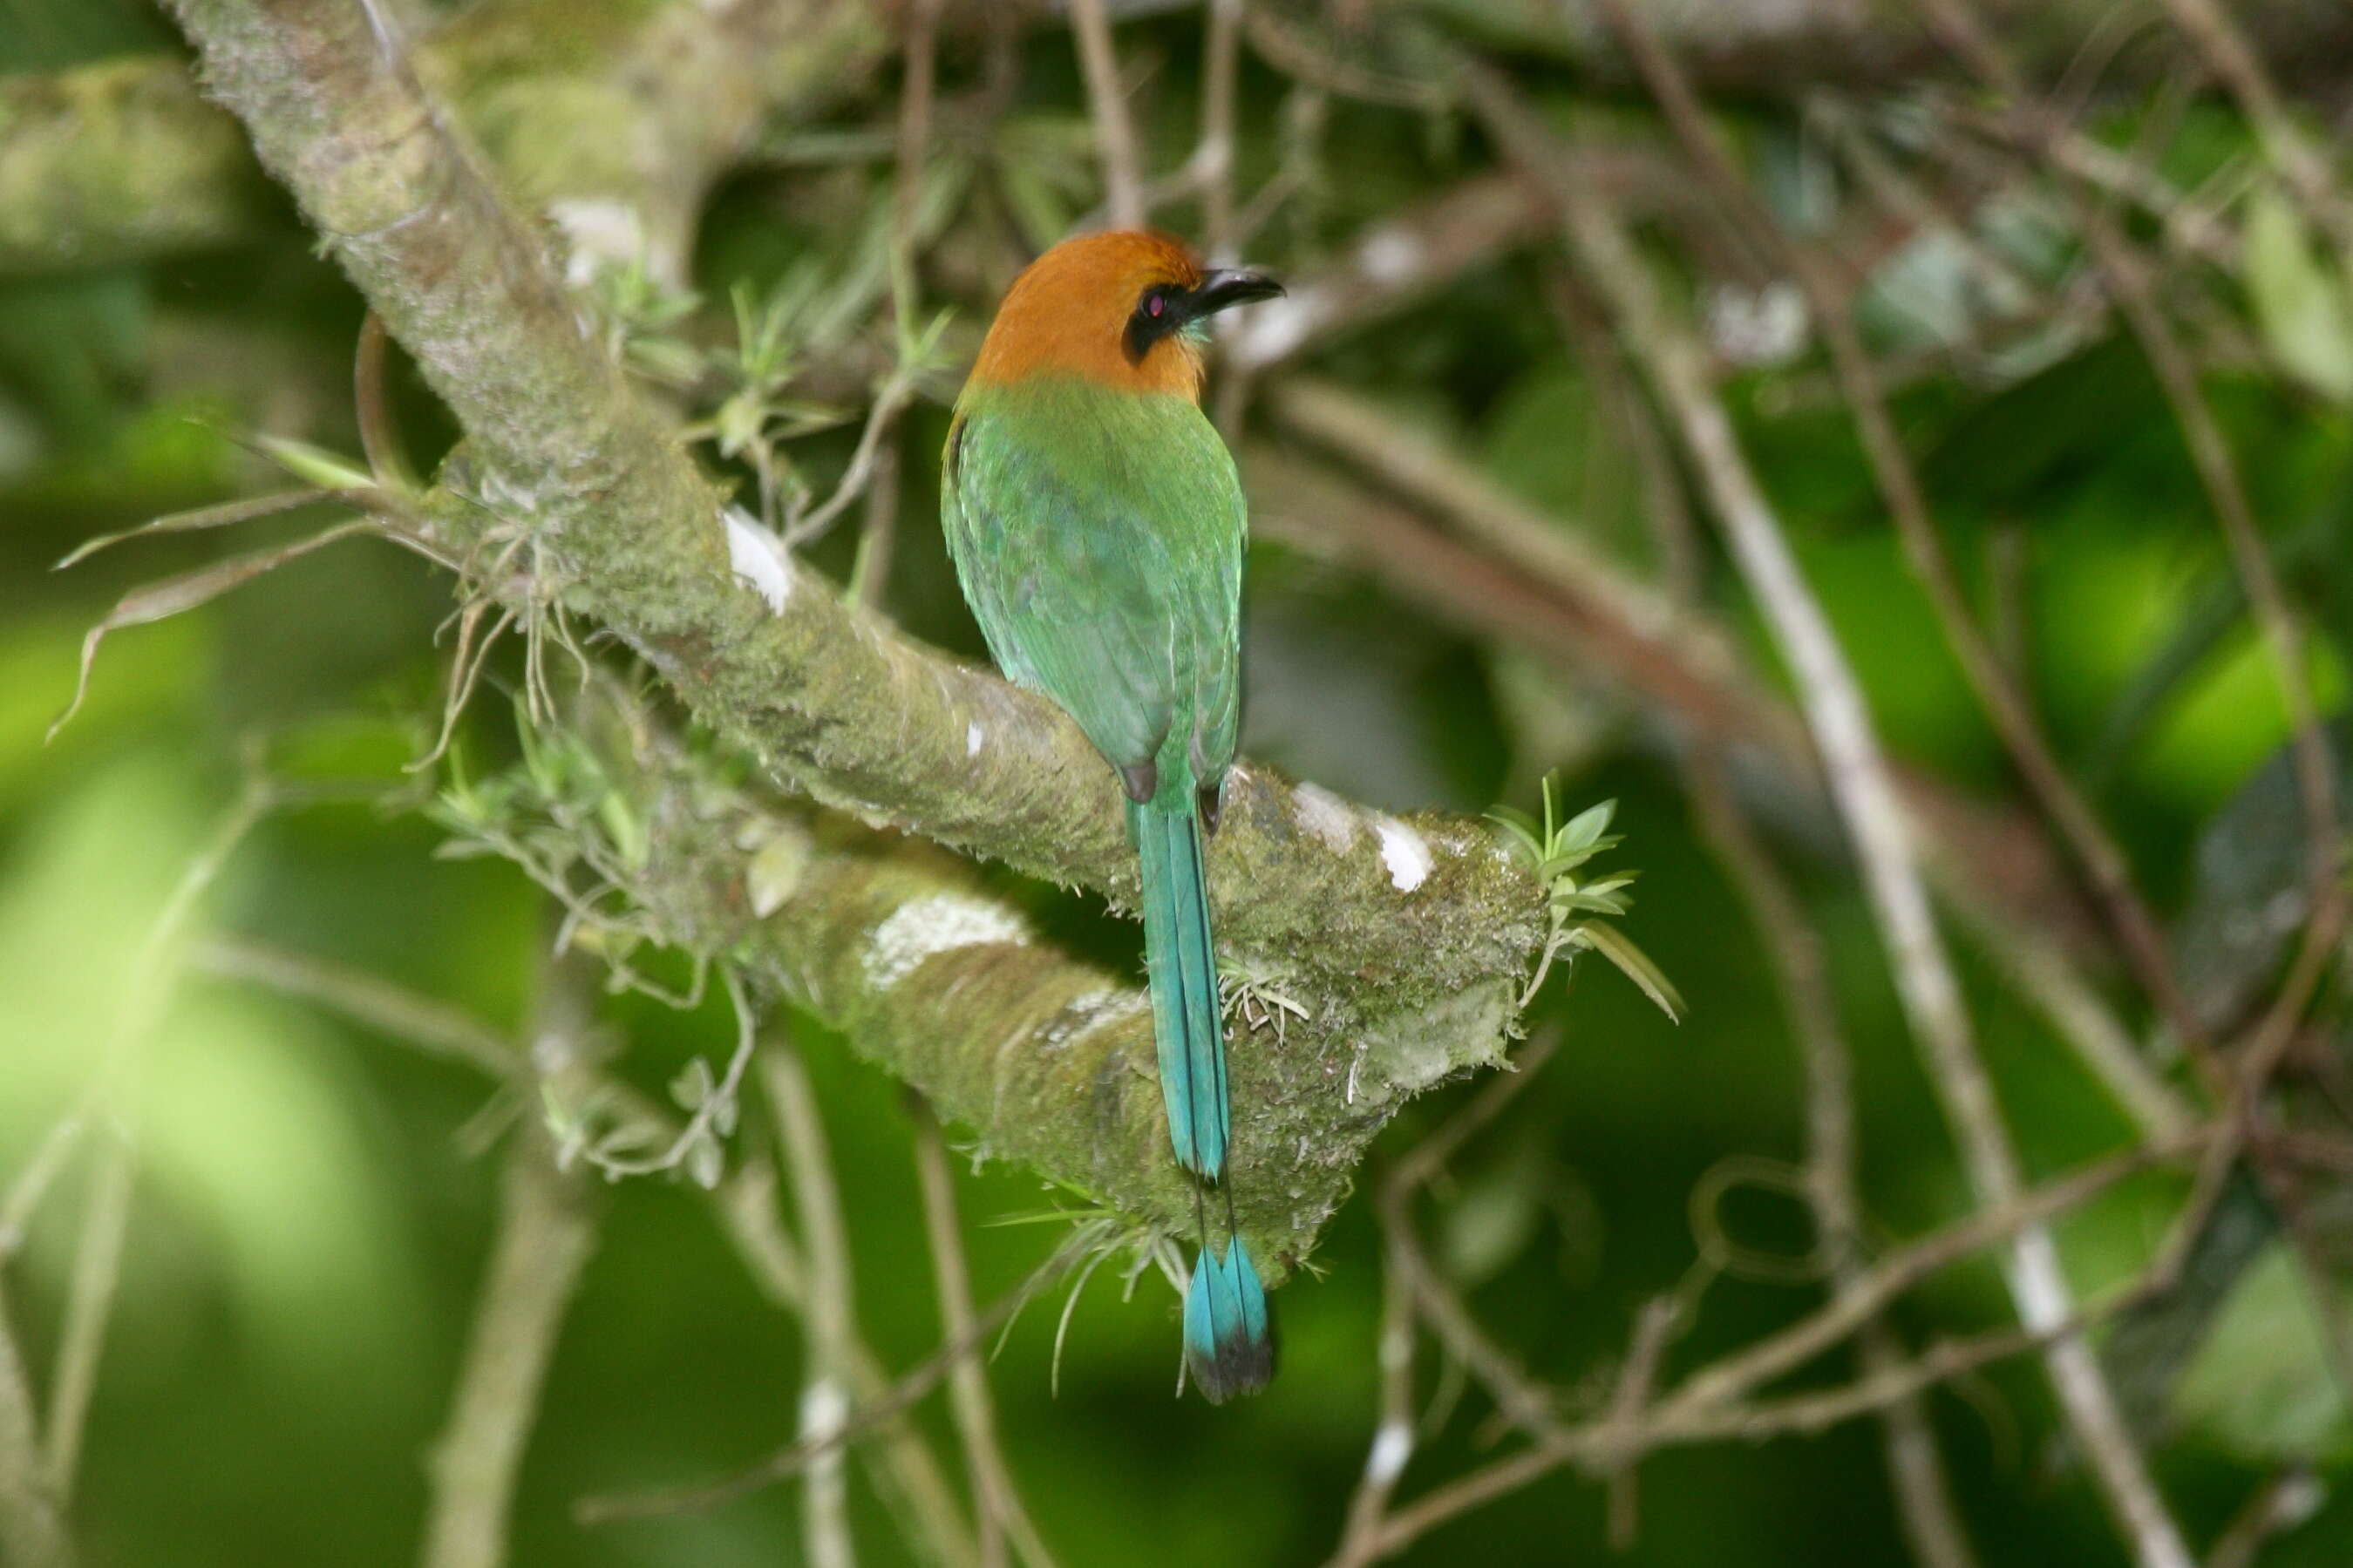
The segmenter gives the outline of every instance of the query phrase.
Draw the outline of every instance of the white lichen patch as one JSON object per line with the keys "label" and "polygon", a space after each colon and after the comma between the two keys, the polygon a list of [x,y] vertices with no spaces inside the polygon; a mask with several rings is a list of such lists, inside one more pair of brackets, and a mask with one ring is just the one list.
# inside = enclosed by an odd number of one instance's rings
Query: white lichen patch
{"label": "white lichen patch", "polygon": [[566,279],[574,288],[583,287],[608,267],[630,267],[647,251],[647,237],[641,216],[632,205],[613,198],[585,197],[559,200],[549,205],[548,215],[565,237],[567,247]]}
{"label": "white lichen patch", "polygon": [[1073,998],[1035,1033],[1035,1048],[1042,1052],[1057,1052],[1110,1025],[1138,1016],[1148,1008],[1148,994],[1143,991],[1105,987],[1085,992]]}
{"label": "white lichen patch", "polygon": [[1402,892],[1412,892],[1425,880],[1434,865],[1430,847],[1414,828],[1396,819],[1384,816],[1376,818],[1373,826],[1380,845],[1381,856],[1393,885]]}
{"label": "white lichen patch", "polygon": [[801,1431],[805,1436],[815,1438],[831,1436],[841,1429],[849,1413],[849,1401],[839,1384],[828,1377],[818,1377],[808,1381],[802,1392],[799,1409]]}
{"label": "white lichen patch", "polygon": [[789,557],[782,540],[743,509],[732,506],[722,512],[729,545],[731,566],[736,577],[757,592],[774,614],[781,615],[792,592],[794,578]]}
{"label": "white lichen patch", "polygon": [[1514,985],[1488,981],[1469,985],[1423,1008],[1409,1010],[1382,1019],[1365,1032],[1360,1058],[1352,1064],[1342,1093],[1351,1097],[1348,1102],[1413,1095],[1466,1069],[1500,1065],[1504,1059],[1504,1031],[1513,1014]]}
{"label": "white lichen patch", "polygon": [[1297,784],[1293,793],[1293,814],[1299,829],[1335,853],[1345,853],[1354,845],[1357,836],[1356,814],[1347,803],[1325,789],[1312,784]]}
{"label": "white lichen patch", "polygon": [[1391,1421],[1380,1425],[1367,1456],[1365,1474],[1368,1485],[1387,1487],[1401,1474],[1412,1452],[1414,1445],[1411,1426],[1406,1423]]}
{"label": "white lichen patch", "polygon": [[1000,905],[958,894],[942,894],[911,901],[898,909],[876,929],[864,961],[865,978],[877,989],[889,990],[915,972],[925,961],[942,952],[972,946],[1025,942],[1029,935],[1025,921]]}

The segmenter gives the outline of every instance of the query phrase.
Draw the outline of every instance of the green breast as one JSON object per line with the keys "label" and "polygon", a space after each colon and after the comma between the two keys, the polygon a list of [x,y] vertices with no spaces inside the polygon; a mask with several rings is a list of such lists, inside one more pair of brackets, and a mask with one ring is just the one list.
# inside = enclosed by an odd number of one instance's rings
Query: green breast
{"label": "green breast", "polygon": [[1246,525],[1241,490],[1230,457],[1206,417],[1188,398],[1120,393],[1078,378],[1040,375],[1009,385],[967,388],[953,427],[943,489],[943,526],[966,595],[993,654],[1008,677],[1057,700],[1114,764],[1157,763],[1168,785],[1212,782],[1233,756],[1239,695],[1239,593]]}

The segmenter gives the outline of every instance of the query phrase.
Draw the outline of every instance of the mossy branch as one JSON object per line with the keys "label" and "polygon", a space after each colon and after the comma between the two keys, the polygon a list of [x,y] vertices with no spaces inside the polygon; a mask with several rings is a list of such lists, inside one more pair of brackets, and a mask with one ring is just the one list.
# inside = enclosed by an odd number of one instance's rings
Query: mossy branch
{"label": "mossy branch", "polygon": [[[681,278],[703,196],[774,114],[801,112],[861,86],[888,54],[889,32],[871,6],[844,0],[726,0],[726,4],[646,4],[641,0],[491,0],[435,31],[415,49],[416,71],[480,142],[512,201],[565,233],[575,254],[592,265],[639,264],[671,282]],[[237,121],[200,96],[178,58],[139,55],[45,76],[0,78],[0,276],[88,267],[231,244],[263,231],[270,205],[267,185]]]}
{"label": "mossy branch", "polygon": [[[248,124],[258,149],[468,431],[467,446],[421,507],[437,552],[462,560],[522,537],[535,570],[485,584],[600,623],[640,653],[701,721],[818,802],[1057,880],[1132,900],[1134,873],[1111,773],[1059,709],[903,637],[806,569],[792,572],[777,610],[734,576],[719,491],[685,455],[670,426],[635,395],[560,282],[537,229],[516,215],[398,58],[381,47],[360,14],[286,0],[174,0],[215,94]],[[1337,1199],[1364,1142],[1407,1092],[1500,1058],[1512,1003],[1545,936],[1544,892],[1485,824],[1434,816],[1398,821],[1246,764],[1235,771],[1211,860],[1212,894],[1228,946],[1281,977],[1313,1021],[1236,1049],[1237,1134],[1244,1161],[1268,1173],[1244,1187],[1244,1226],[1296,1258]],[[1118,1016],[1120,984],[1026,941],[947,942],[905,971],[889,954],[942,942],[927,920],[1012,921],[945,856],[854,833],[811,868],[753,939],[802,994],[1001,1152],[1134,1212],[1180,1222],[1191,1208],[1167,1159],[1144,1013]],[[741,899],[744,852],[728,840],[710,847],[684,884],[707,899]]]}
{"label": "mossy branch", "polygon": [[[617,680],[597,679],[512,772],[450,789],[435,813],[459,845],[521,857],[543,883],[575,879],[621,891],[643,918],[601,926],[594,910],[575,923],[575,940],[627,963],[626,946],[650,929],[694,952],[716,956],[840,1030],[862,1055],[923,1091],[948,1117],[974,1131],[984,1153],[1031,1165],[1092,1203],[1178,1231],[1194,1222],[1194,1190],[1169,1158],[1147,999],[1133,979],[1074,959],[1044,938],[965,860],[924,841],[762,795],[733,782],[725,764],[669,734]],[[1409,1096],[1451,1075],[1500,1062],[1514,991],[1500,978],[1403,1012],[1386,994],[1311,976],[1285,977],[1282,1013],[1237,1005],[1234,1083],[1238,1218],[1279,1277],[1309,1254],[1371,1137]],[[554,860],[527,847],[563,844]]]}
{"label": "mossy branch", "polygon": [[255,230],[270,195],[235,121],[201,99],[179,60],[141,56],[47,76],[0,77],[0,276],[91,268],[221,244]]}

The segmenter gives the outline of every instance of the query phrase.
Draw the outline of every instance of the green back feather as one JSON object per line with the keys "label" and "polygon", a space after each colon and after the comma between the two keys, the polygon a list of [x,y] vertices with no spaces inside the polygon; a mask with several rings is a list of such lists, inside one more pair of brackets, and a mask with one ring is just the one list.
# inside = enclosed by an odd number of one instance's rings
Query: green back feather
{"label": "green back feather", "polygon": [[943,491],[943,530],[984,637],[1007,676],[1057,700],[1115,765],[1157,764],[1164,794],[1215,784],[1233,757],[1239,710],[1240,585],[1246,524],[1242,494],[1230,456],[1199,408],[1186,398],[1121,392],[1073,376],[1039,375],[1013,384],[970,387],[959,405]]}

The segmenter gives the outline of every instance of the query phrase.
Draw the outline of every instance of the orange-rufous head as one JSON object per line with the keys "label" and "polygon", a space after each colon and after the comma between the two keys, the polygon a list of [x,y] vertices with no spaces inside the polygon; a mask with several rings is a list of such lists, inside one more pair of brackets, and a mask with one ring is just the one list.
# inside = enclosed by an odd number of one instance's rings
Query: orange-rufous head
{"label": "orange-rufous head", "polygon": [[1052,247],[1023,270],[1008,289],[975,363],[969,381],[976,387],[1009,384],[1040,374],[1075,374],[1122,390],[1198,397],[1202,375],[1201,344],[1207,319],[1226,308],[1282,293],[1280,284],[1252,269],[1205,269],[1183,244],[1166,234],[1145,231],[1110,231],[1075,237]]}

